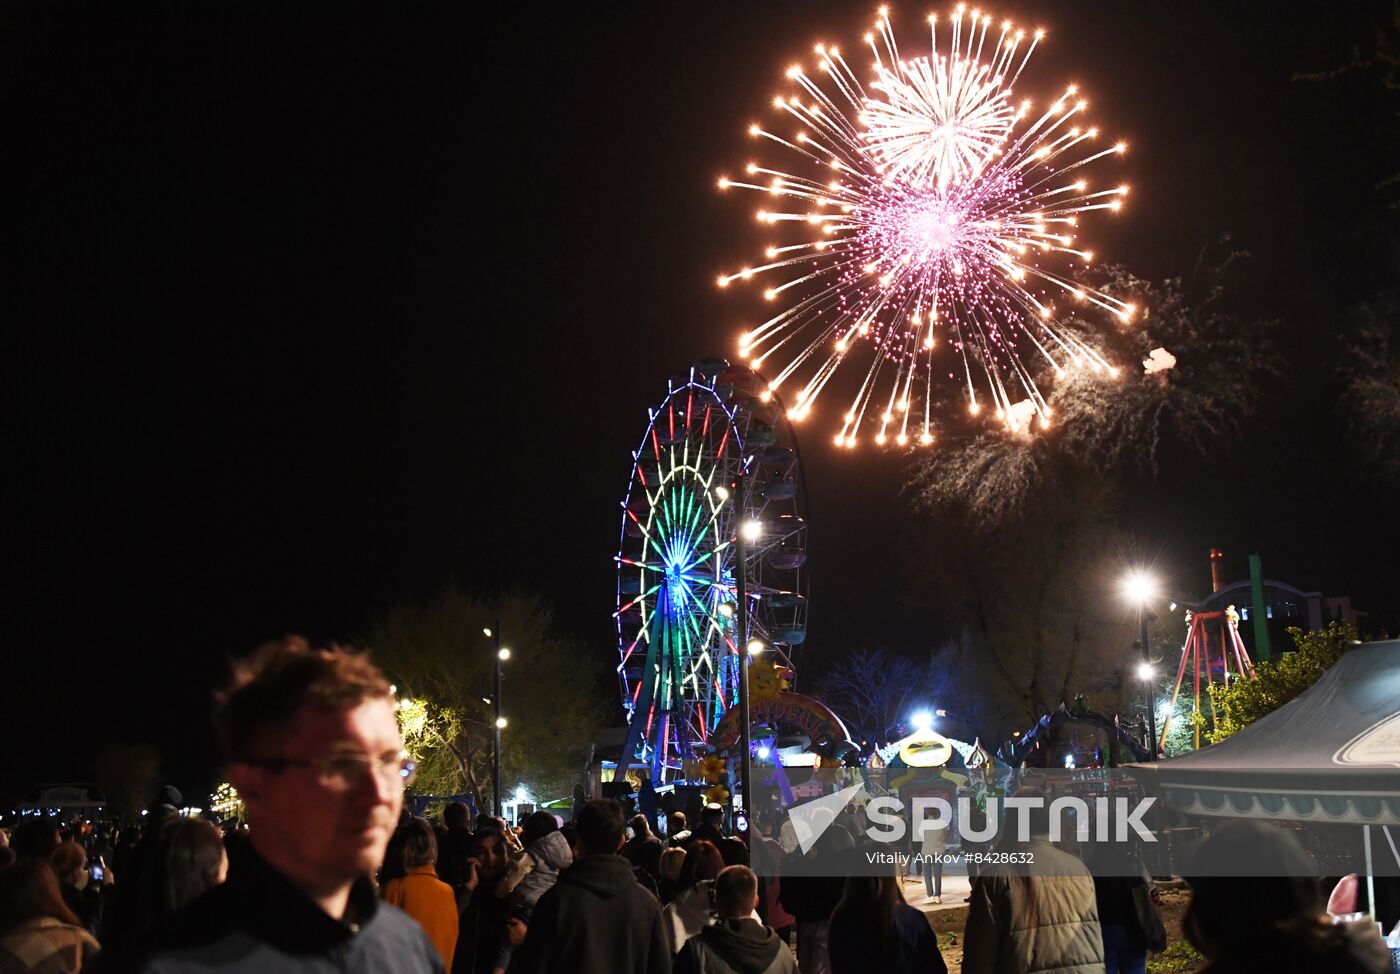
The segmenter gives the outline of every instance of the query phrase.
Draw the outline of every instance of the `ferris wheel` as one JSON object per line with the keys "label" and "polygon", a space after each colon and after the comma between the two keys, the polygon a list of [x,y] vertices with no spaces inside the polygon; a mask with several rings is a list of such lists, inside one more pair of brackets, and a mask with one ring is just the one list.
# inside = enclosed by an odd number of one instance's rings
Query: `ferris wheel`
{"label": "ferris wheel", "polygon": [[684,762],[704,752],[710,732],[738,699],[739,655],[736,603],[740,529],[746,530],[743,542],[750,639],[789,669],[806,638],[806,524],[800,512],[800,458],[780,404],[755,371],[716,358],[695,364],[686,375],[670,378],[665,397],[649,411],[649,422],[633,460],[623,510],[617,568],[618,679],[630,729],[619,763],[619,779],[632,761],[646,763],[655,784],[684,778]]}

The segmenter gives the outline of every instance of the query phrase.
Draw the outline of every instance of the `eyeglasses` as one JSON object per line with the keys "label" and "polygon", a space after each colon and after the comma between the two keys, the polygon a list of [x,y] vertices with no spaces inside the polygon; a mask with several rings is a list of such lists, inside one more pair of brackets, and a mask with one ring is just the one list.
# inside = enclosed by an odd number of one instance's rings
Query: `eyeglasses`
{"label": "eyeglasses", "polygon": [[413,783],[418,769],[416,761],[405,750],[395,755],[380,757],[350,754],[319,759],[281,758],[250,759],[244,763],[277,771],[290,767],[305,767],[315,771],[321,785],[331,790],[348,791],[358,786],[370,772],[382,780],[399,782],[405,788]]}

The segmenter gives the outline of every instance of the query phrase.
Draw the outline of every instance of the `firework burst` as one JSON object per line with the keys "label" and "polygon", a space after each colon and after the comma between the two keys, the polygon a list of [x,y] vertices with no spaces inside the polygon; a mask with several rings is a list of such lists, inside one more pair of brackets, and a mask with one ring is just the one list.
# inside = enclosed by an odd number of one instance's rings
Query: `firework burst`
{"label": "firework burst", "polygon": [[760,223],[800,231],[766,250],[767,263],[720,276],[720,286],[761,275],[771,281],[763,296],[785,308],[741,337],[739,353],[757,368],[772,360],[770,389],[796,384],[789,412],[793,420],[807,417],[822,390],[848,358],[869,359],[865,375],[842,418],[837,445],[854,446],[862,429],[874,428],[876,443],[932,443],[936,376],[943,372],[960,387],[972,415],[989,404],[1002,422],[1016,431],[1050,424],[1051,409],[1034,376],[1081,366],[1117,374],[1091,346],[1056,324],[1055,297],[1094,304],[1120,321],[1132,319],[1133,306],[1073,282],[1069,270],[1094,258],[1076,242],[1080,217],[1093,210],[1119,210],[1128,187],[1091,188],[1084,167],[1124,151],[1122,143],[1102,148],[1097,130],[1080,121],[1087,106],[1071,86],[1037,115],[1029,101],[1014,102],[1013,87],[1041,38],[960,6],[947,22],[930,15],[931,54],[906,60],[900,55],[885,9],[867,40],[874,76],[864,86],[838,49],[818,45],[816,77],[797,65],[787,72],[797,91],[775,98],[774,105],[797,129],[788,135],[754,124],[749,134],[784,151],[782,168],[750,162],[745,180],[722,178],[719,186],[766,193],[775,201],[756,215]]}

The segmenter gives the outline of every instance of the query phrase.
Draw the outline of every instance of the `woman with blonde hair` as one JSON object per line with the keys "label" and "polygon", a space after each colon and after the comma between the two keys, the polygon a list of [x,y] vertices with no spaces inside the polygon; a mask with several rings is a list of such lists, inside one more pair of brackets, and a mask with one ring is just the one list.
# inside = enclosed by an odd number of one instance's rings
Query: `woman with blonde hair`
{"label": "woman with blonde hair", "polygon": [[661,855],[658,866],[659,876],[659,897],[663,906],[669,903],[678,891],[679,879],[681,869],[686,857],[686,853],[684,849],[677,847],[672,847],[664,850]]}

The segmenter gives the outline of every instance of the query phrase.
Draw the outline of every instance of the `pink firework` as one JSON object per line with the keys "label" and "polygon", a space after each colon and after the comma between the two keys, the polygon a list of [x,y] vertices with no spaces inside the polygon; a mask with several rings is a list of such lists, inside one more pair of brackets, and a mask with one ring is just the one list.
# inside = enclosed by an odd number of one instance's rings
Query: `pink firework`
{"label": "pink firework", "polygon": [[977,414],[985,401],[1012,430],[1050,424],[1051,408],[1023,356],[1037,356],[1055,375],[1075,366],[1117,373],[1093,349],[1056,325],[1055,295],[1095,305],[1122,321],[1132,318],[1134,307],[1074,283],[1067,265],[1088,263],[1094,256],[1077,243],[1079,219],[1088,211],[1120,209],[1126,186],[1091,189],[1084,168],[1125,148],[1120,144],[1100,149],[1097,130],[1079,121],[1087,106],[1072,86],[1035,116],[1029,101],[1013,102],[1013,86],[1038,42],[1005,22],[995,31],[988,16],[959,7],[944,30],[948,50],[939,53],[939,21],[931,16],[931,55],[901,60],[885,10],[867,41],[874,58],[869,93],[836,48],[816,48],[821,84],[799,66],[787,72],[798,92],[775,99],[775,106],[798,127],[788,136],[754,125],[750,134],[783,148],[791,163],[785,168],[749,163],[747,181],[721,179],[720,186],[764,192],[775,201],[756,215],[762,224],[797,229],[796,237],[767,248],[768,263],[720,276],[721,286],[761,274],[776,279],[763,294],[785,308],[741,337],[740,353],[757,367],[773,361],[771,390],[793,383],[791,418],[808,417],[821,391],[850,357],[865,361],[865,375],[842,416],[836,443],[854,447],[861,429],[874,426],[876,443],[932,443],[935,375],[949,374],[963,386],[969,411]]}

